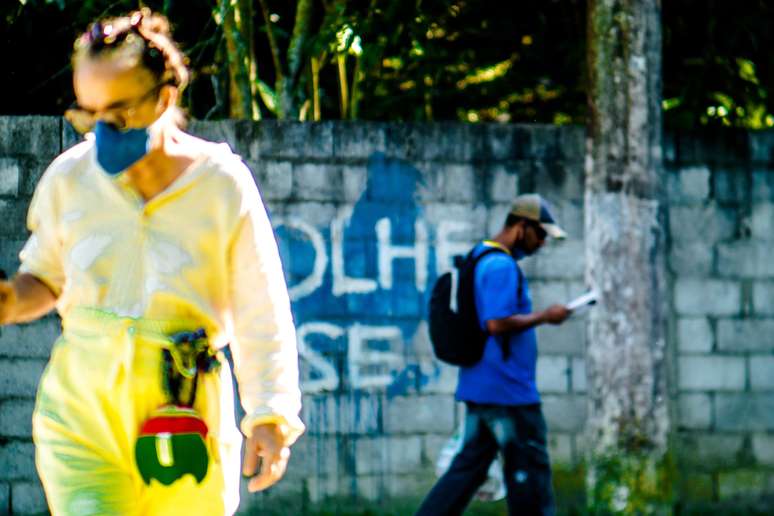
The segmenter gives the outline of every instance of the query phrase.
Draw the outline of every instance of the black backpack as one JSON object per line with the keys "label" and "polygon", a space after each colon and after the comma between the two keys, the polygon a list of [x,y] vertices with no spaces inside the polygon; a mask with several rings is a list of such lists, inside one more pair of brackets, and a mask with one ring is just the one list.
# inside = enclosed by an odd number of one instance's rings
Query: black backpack
{"label": "black backpack", "polygon": [[[480,327],[475,304],[475,266],[485,256],[494,252],[505,252],[501,249],[492,246],[473,258],[473,250],[463,259],[455,260],[455,269],[440,276],[433,287],[429,304],[429,332],[435,355],[440,360],[456,366],[472,366],[482,358],[487,338],[489,334]],[[456,297],[456,305],[452,302]]]}

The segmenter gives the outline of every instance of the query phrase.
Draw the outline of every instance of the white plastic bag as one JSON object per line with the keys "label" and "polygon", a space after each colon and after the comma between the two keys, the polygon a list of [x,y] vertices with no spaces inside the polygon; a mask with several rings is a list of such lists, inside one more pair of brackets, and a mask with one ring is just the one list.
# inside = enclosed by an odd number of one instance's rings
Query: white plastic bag
{"label": "white plastic bag", "polygon": [[[481,486],[473,498],[483,501],[495,501],[503,499],[506,495],[506,491],[503,479],[501,462],[498,454],[490,466],[487,475],[487,479]],[[439,478],[448,470],[454,458],[462,448],[464,443],[464,422],[456,430],[443,446],[436,462],[436,474]]]}

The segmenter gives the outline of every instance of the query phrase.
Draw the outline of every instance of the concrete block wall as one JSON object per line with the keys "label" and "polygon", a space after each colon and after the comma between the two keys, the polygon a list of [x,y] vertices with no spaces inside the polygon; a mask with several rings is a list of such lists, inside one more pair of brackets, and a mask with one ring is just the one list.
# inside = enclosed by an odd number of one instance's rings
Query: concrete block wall
{"label": "concrete block wall", "polygon": [[687,497],[725,499],[741,496],[753,497],[774,492],[774,316],[774,189],[774,138],[768,133],[727,133],[721,141],[718,135],[705,135],[703,139],[674,137],[677,158],[668,163],[669,220],[670,248],[668,259],[673,290],[672,324],[675,362],[673,388],[676,398],[677,448],[681,466],[687,473]]}
{"label": "concrete block wall", "polygon": [[[537,307],[568,300],[584,291],[583,196],[584,130],[577,127],[434,124],[309,123],[192,122],[191,131],[212,140],[228,141],[253,169],[277,233],[298,330],[307,435],[295,446],[287,477],[265,495],[244,495],[242,510],[269,508],[283,499],[305,506],[333,496],[382,500],[421,496],[434,480],[434,463],[443,444],[462,420],[463,409],[452,400],[457,371],[434,361],[423,317],[433,280],[450,266],[452,255],[466,252],[476,240],[493,234],[503,222],[512,198],[520,192],[539,191],[554,204],[558,218],[571,237],[522,262]],[[712,498],[738,495],[748,483],[760,492],[774,488],[773,363],[774,279],[767,255],[774,198],[774,135],[763,133],[720,139],[667,135],[664,142],[669,203],[670,330],[671,374],[679,450],[700,450],[681,459],[696,480],[685,485],[686,492]],[[0,509],[22,514],[40,511],[45,505],[33,467],[29,420],[37,381],[59,327],[55,316],[33,324],[0,329]],[[18,252],[26,238],[24,215],[38,176],[54,156],[77,141],[77,136],[57,117],[0,118],[0,267],[12,272],[18,264]],[[572,469],[583,458],[583,427],[586,415],[585,321],[572,320],[561,327],[539,328],[538,381],[549,426],[552,460],[557,468]]]}
{"label": "concrete block wall", "polygon": [[[192,131],[212,140],[227,139],[251,166],[269,208],[279,239],[299,333],[305,394],[304,417],[310,432],[295,449],[287,478],[270,495],[252,500],[259,508],[274,496],[318,502],[332,496],[358,496],[375,501],[398,496],[420,496],[434,480],[434,464],[444,443],[462,421],[463,409],[453,401],[457,370],[434,361],[423,320],[429,293],[436,276],[450,267],[452,255],[467,252],[476,240],[493,234],[503,222],[513,197],[520,192],[540,190],[552,201],[571,238],[524,262],[536,307],[566,300],[583,292],[583,132],[582,128],[474,126],[450,124],[417,125],[379,124],[250,124],[222,122],[191,125]],[[562,328],[540,329],[539,383],[544,393],[554,459],[567,465],[576,464],[581,454],[579,442],[585,416],[584,322],[574,321]]]}

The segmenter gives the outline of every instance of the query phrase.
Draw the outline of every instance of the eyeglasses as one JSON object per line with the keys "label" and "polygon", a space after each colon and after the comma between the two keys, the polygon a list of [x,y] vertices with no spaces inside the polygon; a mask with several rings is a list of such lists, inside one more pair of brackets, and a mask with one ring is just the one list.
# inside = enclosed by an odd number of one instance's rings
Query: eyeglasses
{"label": "eyeglasses", "polygon": [[91,131],[98,120],[104,120],[118,129],[123,129],[127,127],[127,121],[132,119],[136,114],[138,108],[145,102],[157,94],[166,83],[159,83],[145,93],[134,99],[119,101],[113,103],[105,109],[97,111],[83,108],[76,104],[71,108],[66,111],[64,116],[77,132],[84,134]]}

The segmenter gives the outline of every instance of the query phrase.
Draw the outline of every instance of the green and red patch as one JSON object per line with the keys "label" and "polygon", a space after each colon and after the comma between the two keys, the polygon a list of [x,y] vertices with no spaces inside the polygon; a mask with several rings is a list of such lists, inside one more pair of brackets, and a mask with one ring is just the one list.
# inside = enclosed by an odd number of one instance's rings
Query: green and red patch
{"label": "green and red patch", "polygon": [[200,484],[208,472],[209,456],[207,445],[208,427],[196,411],[191,408],[172,405],[165,405],[156,410],[151,417],[143,423],[135,447],[135,459],[144,482],[149,485],[153,478],[164,485],[170,485],[187,474],[191,474]]}

